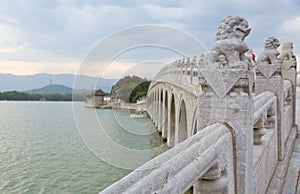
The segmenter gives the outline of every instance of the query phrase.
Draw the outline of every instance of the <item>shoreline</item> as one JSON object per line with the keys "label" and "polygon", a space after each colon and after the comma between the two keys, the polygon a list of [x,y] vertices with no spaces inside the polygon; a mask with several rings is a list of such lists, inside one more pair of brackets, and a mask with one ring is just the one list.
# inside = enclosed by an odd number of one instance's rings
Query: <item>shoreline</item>
{"label": "shoreline", "polygon": [[141,104],[129,103],[118,103],[120,104],[115,104],[111,105],[111,104],[100,106],[94,106],[85,104],[84,107],[88,108],[105,109],[118,109],[135,110],[146,110],[146,103]]}

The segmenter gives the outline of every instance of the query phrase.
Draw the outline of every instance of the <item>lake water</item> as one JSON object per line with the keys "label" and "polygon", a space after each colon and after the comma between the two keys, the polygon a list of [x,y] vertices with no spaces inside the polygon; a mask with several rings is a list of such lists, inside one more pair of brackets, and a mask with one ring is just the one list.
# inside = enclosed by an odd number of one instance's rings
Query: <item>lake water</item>
{"label": "lake water", "polygon": [[84,108],[82,103],[78,102],[72,106],[71,102],[2,102],[0,104],[0,193],[97,193],[130,172],[136,167],[167,149],[159,134],[155,131],[154,126],[150,120],[146,118],[131,119],[128,112],[123,110],[100,110]]}

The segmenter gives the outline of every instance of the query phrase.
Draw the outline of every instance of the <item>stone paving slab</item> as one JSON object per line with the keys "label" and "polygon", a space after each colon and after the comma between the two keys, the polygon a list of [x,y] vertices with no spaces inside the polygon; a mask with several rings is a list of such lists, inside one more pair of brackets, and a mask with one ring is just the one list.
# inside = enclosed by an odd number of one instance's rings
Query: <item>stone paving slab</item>
{"label": "stone paving slab", "polygon": [[[296,186],[289,186],[293,184],[295,185],[297,181],[295,181],[297,176],[293,173],[292,174],[293,170],[292,168],[290,172],[291,176],[288,181],[286,181],[289,168],[290,159],[292,158],[293,150],[294,145],[296,137],[296,130],[297,129],[293,128],[286,144],[286,150],[284,160],[278,162],[277,166],[273,175],[272,179],[266,192],[268,194],[281,194],[286,192],[289,193],[287,190],[288,188],[293,187],[293,188]],[[285,187],[285,192],[283,192],[283,191]]]}
{"label": "stone paving slab", "polygon": [[[300,141],[299,137],[297,138],[296,140],[294,150],[296,152],[300,152]],[[298,132],[298,137],[299,135],[300,137],[300,135]]]}
{"label": "stone paving slab", "polygon": [[[279,161],[275,170],[274,174],[267,191],[265,192],[268,194],[300,194],[300,86],[297,89],[297,94],[296,117],[296,122],[298,126],[298,131],[292,130],[286,145],[287,149],[285,154],[286,156],[283,161]],[[296,137],[296,131],[298,135]]]}
{"label": "stone paving slab", "polygon": [[[283,191],[284,194],[296,194],[300,193],[299,186],[300,188],[299,182],[300,164],[300,151],[298,151],[294,150],[292,157],[290,162],[288,171],[284,186]],[[300,139],[299,134],[297,140],[297,144],[295,144],[295,148],[297,146],[300,146]]]}

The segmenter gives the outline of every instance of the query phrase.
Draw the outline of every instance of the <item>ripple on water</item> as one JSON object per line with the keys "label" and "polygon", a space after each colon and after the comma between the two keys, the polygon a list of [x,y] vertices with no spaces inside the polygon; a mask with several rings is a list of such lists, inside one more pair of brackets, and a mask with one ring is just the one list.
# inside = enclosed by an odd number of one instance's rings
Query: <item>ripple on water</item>
{"label": "ripple on water", "polygon": [[[128,174],[130,170],[120,169],[109,165],[95,157],[86,147],[82,141],[76,128],[74,122],[72,108],[70,103],[8,102],[0,102],[0,177],[0,193],[10,194],[11,193],[97,193],[117,180]],[[127,132],[121,129],[115,122],[111,111],[105,111],[97,110],[97,114],[101,115],[105,120],[108,126],[109,134],[113,138],[119,143],[127,147],[134,147],[137,149],[149,149],[162,144],[161,138],[153,136],[148,137],[126,134]],[[91,131],[97,131],[99,127],[89,124],[89,118],[94,117],[95,110],[91,109],[86,109],[82,107],[82,111],[85,115],[83,119],[87,121],[86,128]],[[151,131],[155,127],[149,122],[142,130]],[[111,145],[101,145],[100,141],[99,144],[104,152],[110,149]],[[126,120],[126,127],[131,126]],[[124,119],[121,115],[118,119]],[[124,114],[124,111],[117,114]]]}
{"label": "ripple on water", "polygon": [[0,183],[0,191],[5,189],[9,183],[11,181],[7,180],[2,180]]}

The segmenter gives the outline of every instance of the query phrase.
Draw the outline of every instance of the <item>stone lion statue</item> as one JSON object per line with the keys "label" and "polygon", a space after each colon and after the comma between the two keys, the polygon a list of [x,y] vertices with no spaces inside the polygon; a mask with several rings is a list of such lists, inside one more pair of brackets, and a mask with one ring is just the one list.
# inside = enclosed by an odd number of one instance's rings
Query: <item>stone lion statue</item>
{"label": "stone lion statue", "polygon": [[279,57],[280,59],[285,60],[293,60],[295,59],[295,55],[293,55],[293,43],[291,42],[284,42],[282,46],[282,51]]}
{"label": "stone lion statue", "polygon": [[215,45],[213,47],[210,52],[208,52],[204,58],[204,63],[209,68],[242,68],[244,69],[249,68],[249,62],[250,64],[249,58],[245,56],[245,52],[248,51],[248,47],[243,41],[250,32],[252,28],[249,28],[247,20],[241,17],[237,16],[229,16],[222,21],[217,32]]}
{"label": "stone lion statue", "polygon": [[277,38],[273,37],[268,37],[265,43],[265,47],[263,53],[258,57],[257,61],[258,63],[273,64],[280,63],[281,61],[278,57],[280,53],[277,50],[277,49],[280,45],[279,40]]}

